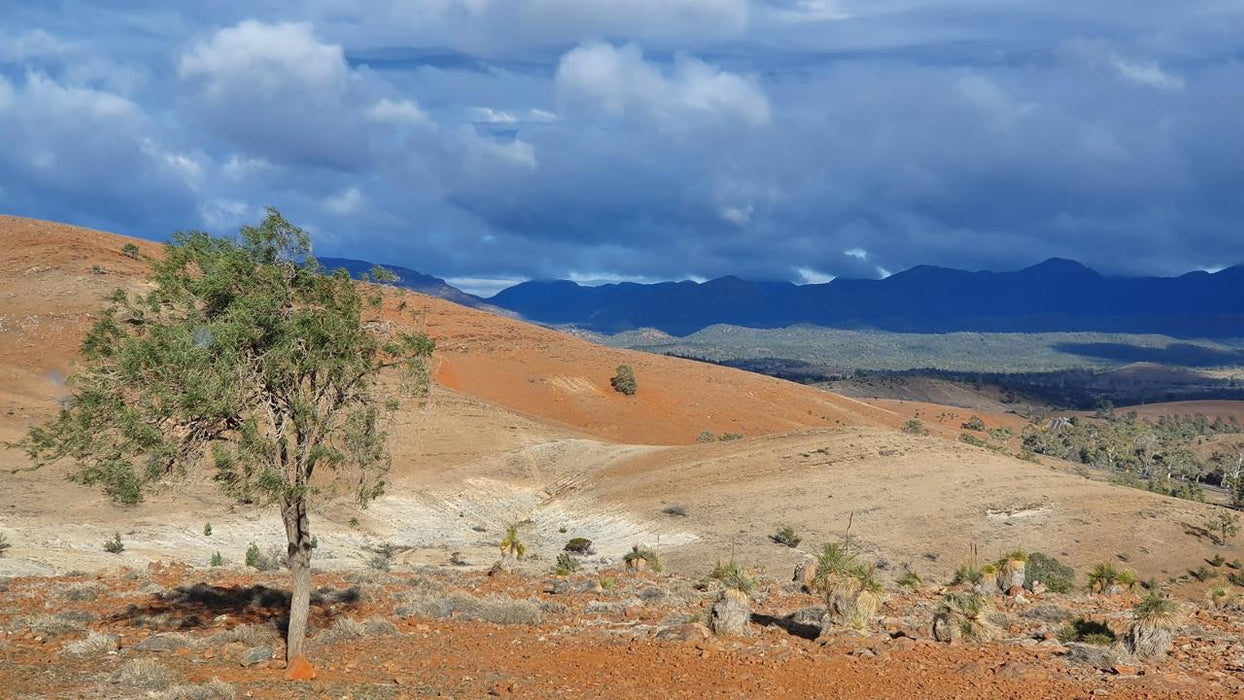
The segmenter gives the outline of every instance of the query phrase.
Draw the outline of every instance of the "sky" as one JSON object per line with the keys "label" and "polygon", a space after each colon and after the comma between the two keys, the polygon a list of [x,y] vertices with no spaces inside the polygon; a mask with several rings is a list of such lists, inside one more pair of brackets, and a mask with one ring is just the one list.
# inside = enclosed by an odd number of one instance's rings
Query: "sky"
{"label": "sky", "polygon": [[157,239],[187,228],[222,234],[259,220],[269,204],[311,233],[317,254],[405,265],[486,295],[523,279],[569,278],[586,283],[741,277],[815,284],[837,277],[878,277],[919,264],[1011,271],[1053,256],[1075,259],[1109,274],[1172,274],[1244,263],[1244,3],[1237,0],[1100,0],[1086,3],[1012,0],[223,0],[179,5],[169,0],[0,0],[0,211]]}

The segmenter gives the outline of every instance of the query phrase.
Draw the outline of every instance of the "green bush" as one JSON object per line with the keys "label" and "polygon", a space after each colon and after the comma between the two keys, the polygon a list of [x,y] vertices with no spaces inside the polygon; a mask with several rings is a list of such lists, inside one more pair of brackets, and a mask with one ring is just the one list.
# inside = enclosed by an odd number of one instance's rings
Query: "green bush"
{"label": "green bush", "polygon": [[215,567],[220,567],[224,565],[224,560],[222,554],[217,550],[212,556],[210,560],[210,566]]}
{"label": "green bush", "polygon": [[921,420],[913,418],[906,421],[902,429],[906,433],[916,435],[927,435],[928,431],[924,426]]}
{"label": "green bush", "polygon": [[1081,617],[1077,617],[1063,626],[1058,633],[1059,640],[1064,643],[1078,642],[1096,646],[1108,646],[1116,640],[1116,635],[1106,624]]}
{"label": "green bush", "polygon": [[0,557],[3,557],[11,546],[4,534],[0,533]]}
{"label": "green bush", "polygon": [[262,560],[262,552],[256,543],[252,542],[246,551],[244,560],[247,567],[256,568],[260,568],[260,564]]}
{"label": "green bush", "polygon": [[742,439],[743,436],[741,434],[732,432],[726,432],[721,435],[719,439],[721,441],[732,441]]}
{"label": "green bush", "polygon": [[589,555],[593,553],[592,544],[592,540],[582,537],[576,537],[569,540],[565,546],[563,551],[578,554],[585,555]]}
{"label": "green bush", "polygon": [[628,396],[634,395],[637,390],[637,380],[631,367],[627,365],[618,365],[615,376],[611,378],[610,382],[614,390]]}
{"label": "green bush", "polygon": [[117,531],[112,539],[105,541],[103,548],[106,552],[114,554],[119,554],[124,551],[125,547],[120,535]]}
{"label": "green bush", "polygon": [[978,416],[971,416],[966,422],[962,423],[962,428],[966,430],[981,431],[986,430],[986,426],[983,420]]}
{"label": "green bush", "polygon": [[706,430],[702,430],[697,437],[697,442],[702,443],[711,443],[717,441],[716,435],[712,431]]}
{"label": "green bush", "polygon": [[895,585],[903,588],[914,589],[918,588],[923,583],[921,578],[917,572],[909,570],[895,580]]}
{"label": "green bush", "polygon": [[1039,552],[1034,552],[1028,555],[1025,571],[1025,585],[1029,586],[1036,581],[1040,581],[1050,592],[1059,593],[1067,593],[1071,591],[1075,582],[1075,574],[1072,568],[1062,564],[1056,559]]}
{"label": "green bush", "polygon": [[775,534],[770,536],[773,541],[791,548],[797,547],[801,541],[793,528],[789,527],[784,527]]}
{"label": "green bush", "polygon": [[212,532],[212,527],[210,522],[205,524],[203,531],[204,536],[211,536]]}
{"label": "green bush", "polygon": [[125,243],[121,249],[121,253],[125,256],[132,259],[138,259],[140,256],[140,251],[137,245],[133,243]]}
{"label": "green bush", "polygon": [[580,569],[580,561],[568,552],[562,552],[557,556],[555,568],[555,573],[560,576],[566,576]]}
{"label": "green bush", "polygon": [[985,447],[987,442],[969,433],[964,432],[960,434],[958,441],[977,447]]}

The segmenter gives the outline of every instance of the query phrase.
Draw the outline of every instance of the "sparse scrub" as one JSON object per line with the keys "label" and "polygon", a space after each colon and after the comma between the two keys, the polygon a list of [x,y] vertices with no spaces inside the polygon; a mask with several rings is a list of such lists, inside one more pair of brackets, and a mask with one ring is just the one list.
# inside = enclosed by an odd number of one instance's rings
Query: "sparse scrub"
{"label": "sparse scrub", "polygon": [[923,422],[918,419],[914,418],[906,421],[902,429],[906,433],[919,436],[928,435],[929,431],[924,426]]}
{"label": "sparse scrub", "polygon": [[1117,570],[1107,562],[1095,566],[1088,575],[1087,580],[1091,592],[1109,595],[1116,595],[1134,590],[1137,583],[1134,573],[1128,570]]}
{"label": "sparse scrub", "polygon": [[1125,639],[1128,649],[1138,657],[1145,659],[1159,659],[1166,656],[1173,641],[1177,627],[1179,610],[1177,604],[1155,591],[1151,591],[1133,610],[1133,621]]}
{"label": "sparse scrub", "polygon": [[721,581],[723,589],[718,599],[710,609],[708,621],[708,627],[716,634],[722,636],[747,636],[750,632],[749,628],[750,614],[750,597],[756,586],[756,580],[753,574],[740,567],[733,559],[727,564],[718,563],[713,572],[713,577]]}
{"label": "sparse scrub", "polygon": [[635,394],[637,390],[637,380],[631,367],[627,365],[619,365],[616,370],[616,374],[611,378],[610,383],[614,390],[627,396],[631,396]]}
{"label": "sparse scrub", "polygon": [[368,559],[367,564],[370,568],[386,572],[390,571],[395,554],[394,548],[392,544],[388,542],[383,542],[377,549],[372,557]]}
{"label": "sparse scrub", "polygon": [[974,585],[980,583],[984,577],[980,568],[970,563],[961,565],[955,572],[952,578],[951,585],[959,585],[963,584]]}
{"label": "sparse scrub", "polygon": [[579,570],[581,565],[578,559],[568,552],[563,552],[558,554],[554,570],[558,576],[567,576]]}
{"label": "sparse scrub", "polygon": [[157,660],[147,657],[140,657],[125,662],[112,676],[113,682],[125,687],[159,691],[168,689],[181,678],[176,673]]}
{"label": "sparse scrub", "polygon": [[774,542],[792,548],[796,548],[802,540],[796,533],[794,529],[790,527],[784,527],[770,537]]}
{"label": "sparse scrub", "polygon": [[1208,563],[1212,566],[1218,568],[1223,566],[1226,562],[1225,558],[1220,554],[1216,554],[1212,559],[1208,560]]}
{"label": "sparse scrub", "polygon": [[78,602],[95,601],[104,587],[97,583],[79,583],[70,585],[61,590],[60,597],[69,601]]}
{"label": "sparse scrub", "polygon": [[394,615],[401,618],[416,617],[439,619],[451,618],[487,622],[502,625],[512,625],[516,624],[535,625],[541,623],[542,615],[539,603],[528,600],[519,600],[498,596],[491,596],[480,599],[463,592],[454,592],[447,595],[421,594],[409,597],[405,603],[395,608]]}
{"label": "sparse scrub", "polygon": [[697,437],[697,442],[702,443],[712,443],[717,441],[716,434],[709,430],[702,430]]}
{"label": "sparse scrub", "polygon": [[111,540],[106,540],[103,546],[104,551],[114,554],[119,554],[124,551],[125,547],[119,532],[116,532]]}
{"label": "sparse scrub", "polygon": [[115,637],[91,629],[84,639],[72,642],[66,646],[66,653],[75,656],[95,656],[107,654],[117,649],[117,642]]}
{"label": "sparse scrub", "polygon": [[966,430],[978,431],[978,432],[986,430],[986,426],[983,420],[978,416],[972,415],[967,421],[963,422],[961,427]]}
{"label": "sparse scrub", "polygon": [[569,539],[563,551],[581,555],[589,555],[594,554],[591,540],[583,537],[577,537]]}
{"label": "sparse scrub", "polygon": [[1225,546],[1229,540],[1237,535],[1240,529],[1240,516],[1220,509],[1207,520],[1203,527],[1210,533],[1215,543],[1221,546]]}
{"label": "sparse scrub", "polygon": [[946,642],[962,638],[977,641],[988,641],[994,637],[996,630],[995,626],[989,621],[988,616],[992,606],[989,597],[973,592],[971,593],[950,593],[945,595],[933,621],[933,635],[936,640]]}
{"label": "sparse scrub", "polygon": [[157,696],[157,700],[235,700],[239,696],[233,686],[217,678],[213,678],[212,680],[201,684],[179,685],[173,686]]}
{"label": "sparse scrub", "polygon": [[246,624],[216,633],[203,640],[202,646],[213,647],[233,643],[240,643],[247,647],[254,647],[270,644],[278,639],[279,635],[275,629],[268,625]]}
{"label": "sparse scrub", "polygon": [[986,442],[980,438],[969,433],[960,433],[958,439],[959,441],[976,447],[986,447]]}
{"label": "sparse scrub", "polygon": [[813,588],[824,595],[826,602],[826,615],[821,626],[823,635],[836,624],[845,624],[857,629],[864,629],[875,614],[880,602],[881,585],[875,576],[875,568],[857,562],[856,557],[845,544],[831,542],[825,544],[817,560],[816,574],[813,580]]}
{"label": "sparse scrub", "polygon": [[19,619],[16,628],[28,628],[35,636],[52,637],[84,630],[84,625],[79,621],[60,615],[41,614],[35,616]]}
{"label": "sparse scrub", "polygon": [[1075,574],[1073,569],[1060,563],[1057,559],[1039,552],[1032,552],[1028,557],[1025,573],[1025,586],[1031,589],[1034,583],[1039,582],[1046,587],[1048,591],[1061,594],[1070,592],[1074,586]]}
{"label": "sparse scrub", "polygon": [[140,250],[136,244],[130,242],[123,245],[120,252],[126,257],[133,259],[138,259],[140,256]]}
{"label": "sparse scrub", "polygon": [[225,564],[223,556],[219,550],[213,553],[208,564],[212,567],[221,567]]}
{"label": "sparse scrub", "polygon": [[990,438],[997,442],[1005,442],[1015,435],[1010,429],[1000,427],[988,430],[988,434]]}
{"label": "sparse scrub", "polygon": [[1076,617],[1061,628],[1058,633],[1059,640],[1065,644],[1075,642],[1088,644],[1096,646],[1108,646],[1116,641],[1116,635],[1106,624],[1081,617]]}
{"label": "sparse scrub", "polygon": [[743,438],[743,434],[732,432],[725,432],[719,437],[719,441],[723,441],[723,442],[739,440]]}
{"label": "sparse scrub", "polygon": [[623,559],[628,570],[635,571],[639,571],[650,570],[659,574],[662,570],[662,566],[659,557],[655,551],[641,545],[634,545],[631,550],[624,555]]}
{"label": "sparse scrub", "polygon": [[398,631],[395,625],[391,622],[382,618],[375,618],[360,622],[346,616],[340,616],[335,619],[329,627],[321,631],[313,637],[313,642],[322,645],[328,645],[372,637],[383,636],[396,636]]}
{"label": "sparse scrub", "polygon": [[902,588],[906,588],[912,590],[919,588],[923,582],[918,573],[913,570],[908,570],[895,580],[895,585]]}

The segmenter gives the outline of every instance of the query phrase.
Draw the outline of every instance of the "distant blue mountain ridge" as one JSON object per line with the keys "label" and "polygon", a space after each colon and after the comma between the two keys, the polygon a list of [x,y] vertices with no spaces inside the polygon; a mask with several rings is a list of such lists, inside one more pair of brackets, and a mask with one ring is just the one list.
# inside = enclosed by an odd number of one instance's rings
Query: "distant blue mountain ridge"
{"label": "distant blue mountain ridge", "polygon": [[[747,281],[731,275],[703,282],[623,283],[587,287],[565,280],[523,282],[484,299],[464,293],[436,278],[392,266],[407,287],[474,306],[489,305],[514,312],[527,320],[552,325],[570,325],[607,334],[650,327],[679,337],[718,323],[768,329],[803,324],[849,329],[870,329],[916,333],[1089,331],[1163,334],[1177,337],[1244,338],[1244,265],[1213,272],[1195,271],[1176,277],[1106,277],[1075,261],[1053,258],[1014,272],[969,271],[921,265],[879,280],[839,278],[825,284],[797,285],[787,282]],[[370,269],[370,263],[352,262],[352,274]],[[333,259],[323,259],[324,265],[334,268]]]}

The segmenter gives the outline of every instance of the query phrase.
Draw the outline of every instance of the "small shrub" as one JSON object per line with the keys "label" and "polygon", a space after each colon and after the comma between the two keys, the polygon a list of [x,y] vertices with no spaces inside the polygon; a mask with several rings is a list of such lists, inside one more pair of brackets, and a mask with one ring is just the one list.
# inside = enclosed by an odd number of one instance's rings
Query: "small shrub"
{"label": "small shrub", "polygon": [[638,545],[634,545],[631,551],[627,552],[623,558],[628,569],[639,571],[647,569],[658,573],[662,571],[662,565],[656,552],[649,548]]}
{"label": "small shrub", "polygon": [[1208,560],[1209,564],[1214,567],[1222,567],[1226,562],[1225,558],[1220,554],[1216,554],[1212,559]]}
{"label": "small shrub", "polygon": [[1058,633],[1059,640],[1065,644],[1075,642],[1084,643],[1096,646],[1108,646],[1116,640],[1116,635],[1106,624],[1081,617],[1076,617],[1061,628]]}
{"label": "small shrub", "polygon": [[204,536],[211,536],[212,532],[212,527],[210,522],[204,524],[203,532]]}
{"label": "small shrub", "polygon": [[721,441],[733,441],[742,439],[743,435],[738,433],[730,432],[726,432],[721,435],[719,439]]}
{"label": "small shrub", "polygon": [[567,576],[580,569],[580,563],[578,559],[568,552],[563,552],[558,554],[555,566],[555,573],[560,576]]}
{"label": "small shrub", "polygon": [[895,585],[900,587],[914,590],[924,583],[918,573],[912,570],[909,570],[895,580]]}
{"label": "small shrub", "polygon": [[978,416],[971,416],[968,420],[963,423],[961,427],[966,430],[981,431],[986,431],[986,426],[983,420]]}
{"label": "small shrub", "polygon": [[542,615],[539,603],[528,600],[518,600],[493,595],[481,600],[463,592],[453,592],[448,595],[422,594],[408,598],[406,603],[395,608],[394,615],[402,618],[415,617],[442,619],[450,618],[489,622],[502,625],[524,624],[535,625],[541,623]]}
{"label": "small shrub", "polygon": [[921,420],[914,418],[906,421],[902,429],[906,433],[914,435],[927,435],[929,431],[924,426]]}
{"label": "small shrub", "polygon": [[576,537],[569,540],[565,546],[564,551],[576,554],[585,555],[589,555],[594,554],[591,540],[583,537]]}
{"label": "small shrub", "polygon": [[635,394],[637,390],[637,380],[631,367],[627,365],[618,365],[615,376],[611,378],[610,383],[614,390],[627,396],[631,396]]}
{"label": "small shrub", "polygon": [[217,551],[211,556],[209,564],[212,567],[220,567],[224,566],[224,560],[221,552]]}
{"label": "small shrub", "polygon": [[124,551],[125,546],[118,531],[116,532],[111,540],[106,540],[103,546],[104,551],[114,554],[119,554]]}
{"label": "small shrub", "polygon": [[687,510],[685,506],[681,505],[669,505],[662,509],[663,514],[679,517],[687,517]]}
{"label": "small shrub", "polygon": [[236,700],[238,695],[235,689],[228,683],[214,677],[212,680],[202,684],[180,685],[175,685],[157,696],[157,700]]}
{"label": "small shrub", "polygon": [[997,630],[987,617],[991,607],[989,597],[976,593],[952,593],[944,595],[942,603],[934,618],[934,637],[940,641],[951,641],[958,636],[977,641],[987,641],[993,637]]}
{"label": "small shrub", "polygon": [[121,249],[121,254],[132,259],[138,259],[140,256],[140,251],[137,245],[133,243],[125,243]]}
{"label": "small shrub", "polygon": [[113,681],[125,687],[153,690],[164,690],[176,683],[179,678],[176,673],[154,659],[147,657],[140,657],[125,662],[112,676]]}
{"label": "small shrub", "polygon": [[18,621],[17,628],[29,628],[31,633],[38,636],[51,637],[84,630],[84,626],[81,622],[63,615],[53,615],[43,614],[32,617],[23,618]]}
{"label": "small shrub", "polygon": [[1062,564],[1055,558],[1039,552],[1034,552],[1028,555],[1025,573],[1026,577],[1025,586],[1031,588],[1032,583],[1040,581],[1050,592],[1061,594],[1070,592],[1074,586],[1075,578],[1074,570],[1070,567]]}
{"label": "small shrub", "polygon": [[1156,590],[1150,592],[1133,610],[1133,623],[1129,629],[1125,640],[1129,651],[1141,658],[1162,658],[1168,652],[1175,635],[1179,610],[1177,605]]}
{"label": "small shrub", "polygon": [[386,572],[391,570],[391,566],[395,555],[394,549],[392,543],[384,542],[380,546],[374,555],[366,562],[370,568]]}
{"label": "small shrub", "polygon": [[791,548],[796,548],[801,541],[793,528],[789,527],[785,527],[769,537],[776,543],[781,544]]}
{"label": "small shrub", "polygon": [[952,585],[967,584],[976,584],[982,581],[984,575],[981,569],[971,564],[963,564],[954,573],[951,583]]}
{"label": "small shrub", "polygon": [[960,434],[958,438],[959,441],[976,447],[986,447],[986,442],[980,438],[966,432]]}
{"label": "small shrub", "polygon": [[262,556],[262,552],[256,543],[252,542],[246,551],[244,560],[247,567],[259,569]]}
{"label": "small shrub", "polygon": [[709,443],[716,442],[717,439],[715,434],[709,430],[702,430],[697,437],[697,442],[702,443]]}
{"label": "small shrub", "polygon": [[117,643],[115,637],[93,630],[84,638],[71,643],[66,646],[66,652],[75,656],[94,656],[107,654],[117,649]]}
{"label": "small shrub", "polygon": [[1213,570],[1203,565],[1202,565],[1195,569],[1189,570],[1189,574],[1198,581],[1202,582],[1209,581],[1217,575]]}
{"label": "small shrub", "polygon": [[994,428],[987,431],[990,438],[997,442],[1004,442],[1011,438],[1014,434],[1009,428]]}
{"label": "small shrub", "polygon": [[514,524],[507,527],[505,535],[500,544],[500,549],[504,558],[522,559],[525,556],[526,548],[525,544],[521,541],[518,530],[519,528],[518,524]]}
{"label": "small shrub", "polygon": [[62,590],[60,596],[68,601],[79,602],[93,601],[98,598],[99,594],[103,588],[100,584],[92,583],[81,583],[71,585]]}
{"label": "small shrub", "polygon": [[1225,546],[1229,540],[1237,535],[1240,529],[1240,516],[1218,508],[1218,512],[1204,523],[1204,528],[1211,533],[1212,537],[1217,544]]}
{"label": "small shrub", "polygon": [[3,533],[0,533],[0,558],[4,557],[11,546],[6,537]]}
{"label": "small shrub", "polygon": [[357,621],[347,616],[341,616],[336,618],[330,626],[316,634],[312,641],[317,644],[326,645],[378,636],[394,636],[398,634],[396,626],[391,622],[382,618],[375,618],[362,622]]}

